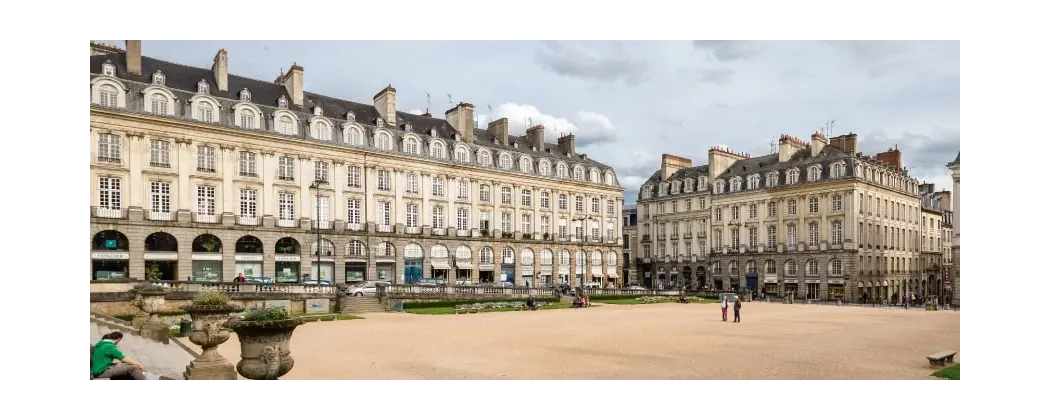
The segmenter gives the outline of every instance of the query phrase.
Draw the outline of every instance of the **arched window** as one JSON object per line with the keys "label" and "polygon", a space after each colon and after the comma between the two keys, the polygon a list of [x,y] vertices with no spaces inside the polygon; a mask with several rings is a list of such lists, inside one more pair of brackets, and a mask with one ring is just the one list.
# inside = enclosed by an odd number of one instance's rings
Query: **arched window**
{"label": "arched window", "polygon": [[746,274],[752,275],[757,273],[757,269],[756,262],[753,260],[748,260],[746,264]]}
{"label": "arched window", "polygon": [[404,140],[403,148],[405,153],[416,155],[420,155],[420,149],[419,140],[413,137],[409,137]]}
{"label": "arched window", "polygon": [[583,181],[584,177],[584,171],[582,167],[578,166],[577,165],[574,169],[573,179],[579,181]]}
{"label": "arched window", "polygon": [[169,102],[167,97],[163,94],[159,93],[155,93],[150,96],[150,112],[154,114],[161,115],[170,115],[168,105]]}
{"label": "arched window", "polygon": [[393,146],[391,138],[389,134],[385,132],[381,132],[376,136],[375,147],[381,150],[392,150]]}
{"label": "arched window", "polygon": [[[615,185],[615,177],[611,171],[607,171],[605,174],[605,184],[610,186]],[[687,181],[688,186],[687,191],[691,191],[691,180]]]}
{"label": "arched window", "polygon": [[499,165],[501,169],[507,170],[511,169],[512,164],[510,155],[506,153],[501,153],[499,156]]}
{"label": "arched window", "polygon": [[244,236],[238,239],[235,244],[235,253],[240,254],[263,254],[263,242],[256,237],[248,235],[249,236]]}
{"label": "arched window", "polygon": [[732,275],[737,275],[739,274],[739,270],[738,263],[735,261],[730,261],[729,264],[729,274]]}
{"label": "arched window", "polygon": [[448,249],[443,245],[438,244],[432,246],[430,254],[432,258],[448,258],[449,254]]}
{"label": "arched window", "polygon": [[275,254],[292,254],[297,255],[301,253],[300,245],[298,241],[293,238],[287,237],[278,240],[275,244]]}
{"label": "arched window", "polygon": [[439,141],[432,141],[430,144],[430,157],[437,159],[445,159],[446,155],[445,146],[443,142]]}
{"label": "arched window", "polygon": [[352,146],[359,146],[363,145],[363,137],[361,131],[356,127],[350,127],[346,129],[345,141]]}
{"label": "arched window", "polygon": [[250,109],[246,108],[240,110],[237,114],[237,118],[236,122],[240,127],[250,129],[257,129],[256,118],[256,113]]}
{"label": "arched window", "polygon": [[832,259],[829,263],[829,274],[833,276],[842,276],[842,264],[841,260],[837,259]]}
{"label": "arched window", "polygon": [[477,159],[479,165],[487,167],[492,165],[492,160],[490,152],[486,150],[479,150],[477,154]]}
{"label": "arched window", "polygon": [[792,260],[788,260],[785,264],[785,275],[790,276],[796,276],[797,274],[797,264],[796,262]]}
{"label": "arched window", "polygon": [[197,106],[198,112],[198,120],[204,122],[214,122],[214,108],[210,103],[201,101]]}
{"label": "arched window", "polygon": [[594,266],[601,266],[603,257],[602,252],[596,250],[591,252],[591,265]]}
{"label": "arched window", "polygon": [[108,85],[103,85],[99,88],[100,96],[100,105],[107,107],[117,107],[119,103],[118,100],[118,91],[116,87],[106,84]]}
{"label": "arched window", "polygon": [[533,171],[532,160],[526,156],[522,156],[519,162],[519,169],[524,173],[532,173]]}
{"label": "arched window", "polygon": [[192,242],[191,252],[196,253],[222,253],[222,244],[219,238],[211,234],[200,234]]}
{"label": "arched window", "polygon": [[721,263],[719,262],[713,262],[711,266],[711,270],[714,275],[718,275],[722,274],[722,270]]}
{"label": "arched window", "polygon": [[714,182],[714,194],[720,194],[724,193],[725,184],[723,180],[719,180]]}
{"label": "arched window", "polygon": [[760,178],[761,177],[757,174],[753,174],[749,176],[748,175],[747,189],[752,190],[750,189],[755,189],[759,188]]}
{"label": "arched window", "polygon": [[741,190],[742,182],[742,181],[739,177],[735,177],[730,180],[730,192],[737,192]]}
{"label": "arched window", "polygon": [[831,166],[831,171],[830,178],[841,178],[845,176],[845,170],[846,168],[844,163],[838,162]]}
{"label": "arched window", "polygon": [[464,146],[457,146],[455,150],[455,159],[457,162],[468,163],[470,162],[469,155],[469,150]]}
{"label": "arched window", "polygon": [[528,248],[521,250],[521,265],[530,266],[534,264],[534,255],[532,250]]}
{"label": "arched window", "polygon": [[[320,243],[320,256],[325,257],[329,257],[334,256],[334,252],[335,248],[334,244],[328,239],[321,239],[319,243]],[[318,243],[316,240],[311,247],[311,255],[316,256],[318,255]]]}
{"label": "arched window", "polygon": [[416,260],[423,259],[423,250],[421,246],[417,244],[412,243],[405,246],[404,255],[404,260]]}
{"label": "arched window", "polygon": [[578,272],[583,270],[583,268],[586,264],[586,254],[581,250],[577,250],[575,254],[576,258],[576,266]]}
{"label": "arched window", "polygon": [[774,187],[778,185],[778,173],[774,172],[772,172],[766,175],[766,186],[767,188],[772,187]]}
{"label": "arched window", "polygon": [[92,250],[129,251],[129,242],[127,237],[119,231],[111,230],[107,230],[97,233],[92,240]]}
{"label": "arched window", "polygon": [[609,251],[607,255],[607,265],[611,267],[616,266],[617,262],[617,253],[613,251]]}
{"label": "arched window", "polygon": [[540,162],[539,169],[540,175],[545,176],[550,176],[551,172],[551,170],[550,163],[546,160],[541,160]]}
{"label": "arched window", "polygon": [[556,176],[559,178],[568,178],[568,170],[567,166],[563,163],[559,162],[556,167]]}
{"label": "arched window", "polygon": [[295,128],[293,119],[289,116],[285,115],[278,118],[278,132],[282,134],[291,135],[295,135]]}
{"label": "arched window", "polygon": [[808,176],[807,180],[810,181],[816,181],[820,180],[821,170],[822,169],[818,166],[813,166],[808,169]]}
{"label": "arched window", "polygon": [[469,246],[461,245],[456,248],[455,256],[457,260],[470,261],[472,258],[472,252]]}
{"label": "arched window", "polygon": [[595,183],[600,183],[599,174],[597,170],[592,168],[590,171],[590,182]]}
{"label": "arched window", "polygon": [[503,264],[504,263],[510,264],[514,263],[514,250],[508,247],[503,249],[501,255]]}
{"label": "arched window", "polygon": [[816,260],[808,260],[806,264],[806,276],[818,276],[819,272],[818,271],[819,268]]}
{"label": "arched window", "polygon": [[767,260],[765,263],[765,273],[767,274],[774,275],[777,273],[776,262],[773,260]]}
{"label": "arched window", "polygon": [[352,240],[347,244],[347,248],[346,255],[354,257],[365,257],[365,245],[362,241]]}
{"label": "arched window", "polygon": [[540,255],[540,265],[549,265],[553,264],[553,252],[549,249],[542,249]]}
{"label": "arched window", "polygon": [[313,131],[312,135],[314,139],[325,141],[331,141],[331,127],[326,123],[322,121],[318,121],[313,124]]}
{"label": "arched window", "polygon": [[792,185],[798,182],[799,170],[800,169],[794,168],[787,171],[787,183],[788,185]]}
{"label": "arched window", "polygon": [[376,245],[375,250],[376,257],[396,257],[396,248],[392,243],[388,242],[382,242]]}
{"label": "arched window", "polygon": [[486,246],[479,251],[479,264],[493,264],[493,251],[491,247]]}
{"label": "arched window", "polygon": [[570,252],[564,249],[559,252],[559,265],[564,266],[566,266],[570,264]]}

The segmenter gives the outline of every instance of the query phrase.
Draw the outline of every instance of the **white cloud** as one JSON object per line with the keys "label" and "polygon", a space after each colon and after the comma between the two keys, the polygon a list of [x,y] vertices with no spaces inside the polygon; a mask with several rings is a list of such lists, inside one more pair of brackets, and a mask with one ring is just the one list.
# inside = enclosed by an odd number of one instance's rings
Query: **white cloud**
{"label": "white cloud", "polygon": [[509,103],[504,103],[493,109],[491,115],[485,114],[478,115],[479,127],[486,127],[489,122],[502,118],[507,118],[511,135],[524,135],[527,124],[535,125],[541,123],[544,127],[545,139],[553,144],[562,133],[574,133],[576,137],[577,147],[593,144],[599,144],[615,142],[616,138],[616,128],[608,117],[597,113],[586,111],[580,111],[572,119],[545,114],[532,105]]}

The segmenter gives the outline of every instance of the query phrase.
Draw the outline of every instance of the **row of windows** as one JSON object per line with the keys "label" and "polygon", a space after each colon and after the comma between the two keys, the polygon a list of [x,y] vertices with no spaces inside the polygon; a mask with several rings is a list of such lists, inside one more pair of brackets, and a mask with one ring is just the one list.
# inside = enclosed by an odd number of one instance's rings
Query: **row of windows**
{"label": "row of windows", "polygon": [[[510,152],[500,151],[495,154],[497,168],[566,179],[570,178],[569,164],[557,161],[553,166],[550,160],[541,157],[538,161],[523,153],[516,160]],[[469,147],[463,144],[458,144],[450,150],[442,139],[431,138],[427,146],[431,158],[443,160],[451,159],[460,163],[474,163],[488,168],[494,165],[493,152],[479,147],[473,154]],[[175,96],[160,87],[144,89],[146,111],[154,114],[174,116]],[[233,106],[233,124],[237,127],[256,130],[262,129],[263,112],[257,107],[247,102]],[[219,123],[218,113],[221,105],[209,97],[195,97],[190,101],[192,119],[208,123]],[[615,176],[611,170],[605,170],[603,176],[597,168],[591,168],[588,176],[583,166],[577,164],[572,167],[571,180],[616,185]],[[322,115],[320,106],[314,108],[315,117],[310,120],[310,138],[322,141],[332,141],[335,129]],[[273,116],[273,129],[278,133],[288,135],[299,135],[299,120],[295,114],[286,110],[278,110]],[[103,80],[97,83],[100,106],[119,107],[123,102],[118,96],[122,89],[114,82]],[[367,141],[363,127],[355,123],[348,122],[343,129],[343,143],[359,147],[366,146]],[[382,150],[395,151],[395,142],[392,134],[385,130],[377,129],[369,146]],[[423,155],[423,140],[410,133],[401,140],[400,152],[415,155]],[[242,91],[242,101],[251,96],[246,91]],[[200,95],[207,95],[207,89],[198,89]],[[437,133],[432,128],[430,134],[433,138]],[[347,120],[354,121],[350,113]]]}
{"label": "row of windows", "polygon": [[[742,243],[746,243],[749,248],[753,249],[759,247],[759,228],[752,227],[746,229],[747,237],[741,238],[742,229],[734,228],[729,229],[729,240],[727,245],[731,248],[739,248]],[[829,221],[830,229],[827,230],[827,241],[833,245],[841,245],[843,241],[843,225],[841,221]],[[818,246],[821,238],[821,231],[819,222],[812,222],[808,225],[808,239],[806,243],[810,246]],[[797,224],[786,224],[786,239],[785,244],[789,247],[794,247],[798,244]],[[777,225],[766,226],[765,245],[770,246],[777,243]],[[715,228],[712,232],[713,244],[716,249],[723,247],[722,235],[724,231]],[[742,238],[748,242],[741,242]]]}
{"label": "row of windows", "polygon": [[904,221],[910,223],[916,222],[920,220],[920,207],[910,205],[892,200],[875,197],[870,194],[865,198],[865,194],[859,193],[858,214],[867,214],[868,216],[883,217],[898,221]]}
{"label": "row of windows", "polygon": [[[843,275],[843,265],[841,260],[837,259],[833,259],[828,262],[827,271],[828,275],[835,276],[839,276]],[[819,270],[820,264],[815,260],[811,259],[805,262],[805,276],[819,276]],[[784,263],[784,274],[787,276],[797,276],[798,272],[798,263],[793,260],[789,260]],[[777,274],[778,264],[773,260],[766,260],[764,266],[764,274],[773,275]],[[745,273],[750,274],[757,274],[757,264],[753,259],[745,263]],[[740,273],[737,261],[732,261],[727,264],[729,275],[739,275]],[[723,270],[721,262],[716,261],[711,264],[711,271],[713,275],[719,275],[723,274]]]}

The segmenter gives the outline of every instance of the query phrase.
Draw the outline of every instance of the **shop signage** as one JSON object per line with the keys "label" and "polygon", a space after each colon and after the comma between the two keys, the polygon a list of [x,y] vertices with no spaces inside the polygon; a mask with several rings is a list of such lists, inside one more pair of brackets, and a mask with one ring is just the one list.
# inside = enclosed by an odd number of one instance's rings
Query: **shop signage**
{"label": "shop signage", "polygon": [[805,283],[810,284],[819,284],[821,280],[817,279],[807,279],[806,278]]}
{"label": "shop signage", "polygon": [[275,256],[275,261],[278,262],[299,262],[301,257],[298,255],[285,255],[279,254]]}
{"label": "shop signage", "polygon": [[561,275],[568,275],[570,271],[568,267],[559,267],[558,272]]}
{"label": "shop signage", "polygon": [[797,284],[798,282],[798,280],[796,279],[786,279],[785,278],[784,283]]}
{"label": "shop signage", "polygon": [[91,252],[91,259],[106,260],[129,260],[129,252]]}
{"label": "shop signage", "polygon": [[830,284],[836,285],[840,285],[844,284],[844,281],[840,279],[829,279],[828,282]]}
{"label": "shop signage", "polygon": [[222,261],[222,254],[218,253],[194,253],[191,257],[192,260],[203,261]]}
{"label": "shop signage", "polygon": [[248,262],[257,261],[263,261],[263,254],[240,254],[235,256],[235,261],[250,261]]}
{"label": "shop signage", "polygon": [[115,239],[106,239],[104,242],[104,248],[107,249],[116,249],[117,247],[117,240]]}
{"label": "shop signage", "polygon": [[144,259],[152,261],[178,261],[178,253],[174,252],[148,252],[144,254]]}

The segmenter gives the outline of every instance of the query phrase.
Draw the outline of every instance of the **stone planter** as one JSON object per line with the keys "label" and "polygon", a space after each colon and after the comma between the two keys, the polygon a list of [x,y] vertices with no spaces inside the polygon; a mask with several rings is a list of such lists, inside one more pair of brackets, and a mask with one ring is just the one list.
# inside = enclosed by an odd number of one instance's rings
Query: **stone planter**
{"label": "stone planter", "polygon": [[275,380],[289,372],[294,364],[294,360],[290,355],[290,339],[295,328],[303,323],[302,319],[294,318],[285,320],[265,321],[238,321],[232,322],[228,325],[237,333],[241,348],[241,359],[236,366],[237,372],[246,378],[257,380]]}
{"label": "stone planter", "polygon": [[189,305],[181,307],[190,315],[193,322],[193,330],[189,336],[189,340],[202,348],[202,352],[187,367],[184,377],[189,380],[236,380],[237,376],[233,364],[218,353],[217,347],[229,339],[230,334],[222,325],[228,321],[230,313],[240,310],[236,305],[225,304],[227,305]]}
{"label": "stone planter", "polygon": [[140,319],[140,324],[139,328],[140,334],[144,337],[167,344],[169,342],[168,327],[164,321],[160,319],[159,314],[163,309],[165,302],[165,298],[169,291],[165,290],[162,291],[149,290],[145,291],[136,291],[136,295],[135,305],[139,307],[146,315],[145,319]]}

